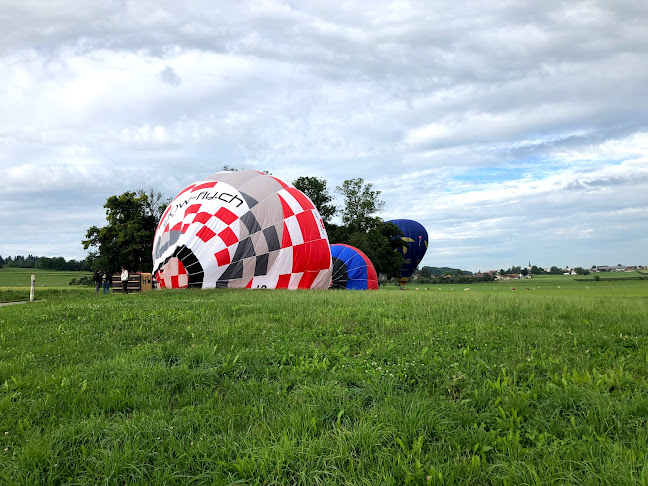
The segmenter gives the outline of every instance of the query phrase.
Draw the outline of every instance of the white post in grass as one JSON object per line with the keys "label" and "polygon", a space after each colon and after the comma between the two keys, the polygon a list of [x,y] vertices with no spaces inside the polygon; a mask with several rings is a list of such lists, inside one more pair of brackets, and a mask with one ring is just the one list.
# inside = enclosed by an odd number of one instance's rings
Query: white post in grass
{"label": "white post in grass", "polygon": [[35,275],[31,275],[31,279],[30,296],[30,302],[33,302],[34,300],[35,286]]}

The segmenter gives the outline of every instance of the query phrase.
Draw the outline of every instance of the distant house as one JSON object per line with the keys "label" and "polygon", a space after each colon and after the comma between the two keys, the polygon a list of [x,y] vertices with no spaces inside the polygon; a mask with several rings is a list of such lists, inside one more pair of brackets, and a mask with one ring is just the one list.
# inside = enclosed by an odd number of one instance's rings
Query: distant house
{"label": "distant house", "polygon": [[618,272],[633,271],[637,269],[637,266],[624,266],[619,264],[615,266],[593,266],[591,270],[593,272]]}
{"label": "distant house", "polygon": [[487,275],[489,275],[495,278],[497,277],[498,271],[490,271],[486,272],[478,272],[473,275],[477,278],[483,278]]}

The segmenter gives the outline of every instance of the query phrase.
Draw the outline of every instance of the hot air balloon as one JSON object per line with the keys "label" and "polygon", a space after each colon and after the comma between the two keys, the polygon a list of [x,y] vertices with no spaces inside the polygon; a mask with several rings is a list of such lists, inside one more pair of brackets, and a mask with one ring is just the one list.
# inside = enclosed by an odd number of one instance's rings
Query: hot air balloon
{"label": "hot air balloon", "polygon": [[287,288],[291,289],[328,288],[331,274],[331,258],[327,235],[322,219],[310,199],[301,192],[278,178],[254,170],[218,172],[190,185],[180,192],[165,210],[155,234],[153,249],[154,272],[160,288],[184,288],[188,287],[209,288],[221,287],[238,288]]}
{"label": "hot air balloon", "polygon": [[344,244],[334,244],[330,246],[332,258],[332,289],[365,290],[369,289],[376,290],[379,288],[377,278],[377,274],[373,265],[367,256],[361,251],[355,247]]}
{"label": "hot air balloon", "polygon": [[407,245],[397,250],[404,256],[404,262],[401,268],[399,283],[404,286],[421,261],[427,251],[428,243],[428,234],[424,227],[419,223],[415,221],[407,219],[397,219],[386,222],[395,224],[400,229],[403,234],[401,238]]}

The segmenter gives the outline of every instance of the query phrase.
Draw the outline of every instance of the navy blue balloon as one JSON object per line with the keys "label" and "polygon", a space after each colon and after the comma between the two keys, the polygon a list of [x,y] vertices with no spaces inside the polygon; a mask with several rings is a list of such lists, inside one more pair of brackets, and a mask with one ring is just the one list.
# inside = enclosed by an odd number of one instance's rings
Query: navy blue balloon
{"label": "navy blue balloon", "polygon": [[423,258],[427,250],[428,244],[428,235],[426,229],[419,223],[415,221],[407,219],[397,219],[386,222],[395,224],[400,229],[403,234],[402,240],[407,243],[406,247],[397,249],[404,257],[404,262],[401,268],[399,282],[404,285],[409,279]]}
{"label": "navy blue balloon", "polygon": [[332,261],[332,279],[331,288],[336,289],[359,290],[376,290],[379,288],[375,268],[367,256],[360,250],[352,246],[343,244],[334,244],[330,246]]}

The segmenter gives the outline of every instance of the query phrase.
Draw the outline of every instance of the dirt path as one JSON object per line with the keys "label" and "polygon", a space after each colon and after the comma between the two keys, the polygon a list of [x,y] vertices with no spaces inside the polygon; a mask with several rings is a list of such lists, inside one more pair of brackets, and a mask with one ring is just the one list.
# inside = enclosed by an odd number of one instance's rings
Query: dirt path
{"label": "dirt path", "polygon": [[[20,301],[16,302],[12,302],[0,303],[0,307],[5,306],[13,305],[17,304],[21,304],[30,303],[27,301]],[[33,301],[36,302],[38,302],[38,300]]]}

